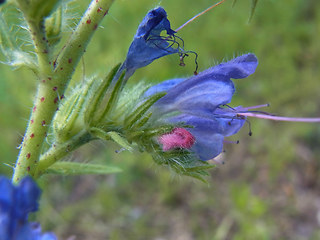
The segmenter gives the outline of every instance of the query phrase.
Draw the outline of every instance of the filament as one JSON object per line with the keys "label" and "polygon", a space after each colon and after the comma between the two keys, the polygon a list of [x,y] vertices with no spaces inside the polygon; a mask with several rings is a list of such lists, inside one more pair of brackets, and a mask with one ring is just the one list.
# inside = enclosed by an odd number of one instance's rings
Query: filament
{"label": "filament", "polygon": [[271,120],[278,121],[296,122],[304,122],[313,123],[320,122],[320,118],[308,118],[290,117],[286,117],[270,115],[253,113],[251,112],[243,112],[245,113],[240,112],[242,113],[238,113],[236,114],[242,116],[253,117],[258,118]]}
{"label": "filament", "polygon": [[199,17],[212,9],[217,6],[221,4],[225,1],[227,0],[221,0],[221,1],[211,6],[205,10],[200,13],[196,15],[190,19],[185,23],[176,29],[175,32],[177,32],[193,21]]}

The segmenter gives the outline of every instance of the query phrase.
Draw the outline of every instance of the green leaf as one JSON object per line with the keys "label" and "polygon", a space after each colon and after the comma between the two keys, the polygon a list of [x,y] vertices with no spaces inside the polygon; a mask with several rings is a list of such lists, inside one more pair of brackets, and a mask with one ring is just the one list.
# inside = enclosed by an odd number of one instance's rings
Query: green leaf
{"label": "green leaf", "polygon": [[237,1],[238,0],[234,0],[232,4],[232,7],[234,7]]}
{"label": "green leaf", "polygon": [[251,0],[251,10],[250,14],[249,21],[250,22],[254,14],[258,1],[259,0]]}
{"label": "green leaf", "polygon": [[47,172],[49,174],[70,175],[74,175],[95,174],[107,174],[118,173],[122,171],[119,167],[108,166],[97,164],[80,163],[76,162],[57,162],[48,169]]}
{"label": "green leaf", "polygon": [[[26,37],[19,32],[23,32],[24,28],[22,25],[23,23],[17,27],[16,25],[10,27],[7,23],[10,19],[7,20],[5,16],[1,10],[0,12],[0,49],[6,58],[6,62],[0,62],[1,63],[9,65],[15,68],[18,68],[22,66],[26,66],[30,68],[36,72],[37,70],[36,64],[37,60],[32,55],[21,49],[21,46],[26,44],[29,39],[22,40]],[[13,15],[18,18],[22,16],[19,15]],[[13,13],[15,9],[10,9],[6,11],[12,10]]]}

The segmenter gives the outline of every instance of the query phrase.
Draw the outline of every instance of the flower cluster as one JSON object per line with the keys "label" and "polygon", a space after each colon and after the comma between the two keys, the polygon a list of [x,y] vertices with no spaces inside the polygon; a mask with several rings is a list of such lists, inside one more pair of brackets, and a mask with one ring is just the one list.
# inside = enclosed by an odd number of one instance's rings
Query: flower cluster
{"label": "flower cluster", "polygon": [[[171,54],[176,53],[183,57],[185,53],[182,47],[176,41],[177,37],[171,27],[164,8],[158,7],[148,12],[139,26],[130,46],[124,63],[115,67],[106,78],[101,81],[93,78],[75,90],[72,96],[67,96],[55,117],[54,134],[58,143],[80,136],[79,143],[67,146],[79,146],[83,143],[98,138],[106,140],[112,140],[121,145],[122,149],[144,151],[151,153],[156,163],[168,166],[180,174],[185,174],[200,178],[209,167],[206,161],[215,157],[222,152],[224,138],[237,133],[246,121],[246,117],[238,114],[243,113],[244,109],[240,107],[232,108],[227,105],[230,101],[235,91],[234,85],[231,79],[245,78],[254,73],[258,63],[257,57],[253,54],[246,54],[215,66],[189,78],[179,78],[166,81],[151,87],[142,82],[130,87],[125,86],[130,76],[139,68],[146,66],[158,58]],[[84,132],[83,136],[79,135],[80,130]],[[161,36],[162,32],[166,32],[166,36]]]}
{"label": "flower cluster", "polygon": [[28,222],[28,216],[30,212],[34,212],[38,210],[38,201],[41,195],[41,191],[30,177],[23,178],[18,186],[14,186],[7,178],[0,176],[0,193],[1,191],[0,200],[0,240],[57,240],[56,236],[52,233],[41,233],[41,227],[39,223],[33,222]]}

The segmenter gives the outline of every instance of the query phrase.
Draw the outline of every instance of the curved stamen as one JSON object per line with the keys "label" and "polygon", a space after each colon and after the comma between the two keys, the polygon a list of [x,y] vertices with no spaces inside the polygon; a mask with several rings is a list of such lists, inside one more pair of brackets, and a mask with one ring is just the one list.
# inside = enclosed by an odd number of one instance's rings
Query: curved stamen
{"label": "curved stamen", "polygon": [[278,121],[296,122],[306,122],[310,123],[315,122],[313,123],[320,122],[320,118],[306,118],[288,117],[276,116],[272,115],[260,114],[249,112],[243,112],[239,113],[236,113],[241,116],[252,117],[258,118],[271,120]]}

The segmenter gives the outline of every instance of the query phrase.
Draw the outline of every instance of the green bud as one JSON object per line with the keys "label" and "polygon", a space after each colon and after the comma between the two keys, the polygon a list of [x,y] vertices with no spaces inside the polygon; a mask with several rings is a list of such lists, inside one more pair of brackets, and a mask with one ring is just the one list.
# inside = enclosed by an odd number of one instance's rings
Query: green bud
{"label": "green bud", "polygon": [[61,0],[16,0],[16,2],[22,11],[30,20],[39,21],[44,18],[48,17],[56,8],[59,4]]}
{"label": "green bud", "polygon": [[62,103],[59,107],[59,111],[57,112],[54,120],[54,124],[53,131],[57,141],[64,141],[69,139],[85,129],[89,129],[89,126],[85,123],[84,118],[85,112],[87,111],[90,100],[95,91],[94,84],[97,79],[93,78],[86,81],[83,86],[74,89],[72,94],[68,97],[64,98]]}
{"label": "green bud", "polygon": [[46,19],[45,23],[45,27],[48,41],[50,46],[57,44],[60,40],[62,36],[61,37],[62,18],[62,7],[59,7],[50,17]]}
{"label": "green bud", "polygon": [[69,139],[76,134],[82,129],[84,125],[79,117],[81,110],[82,105],[81,96],[77,90],[69,97],[68,97],[60,107],[59,111],[57,113],[53,122],[54,126],[53,125],[53,130],[55,138],[55,142],[61,142],[65,141]]}

